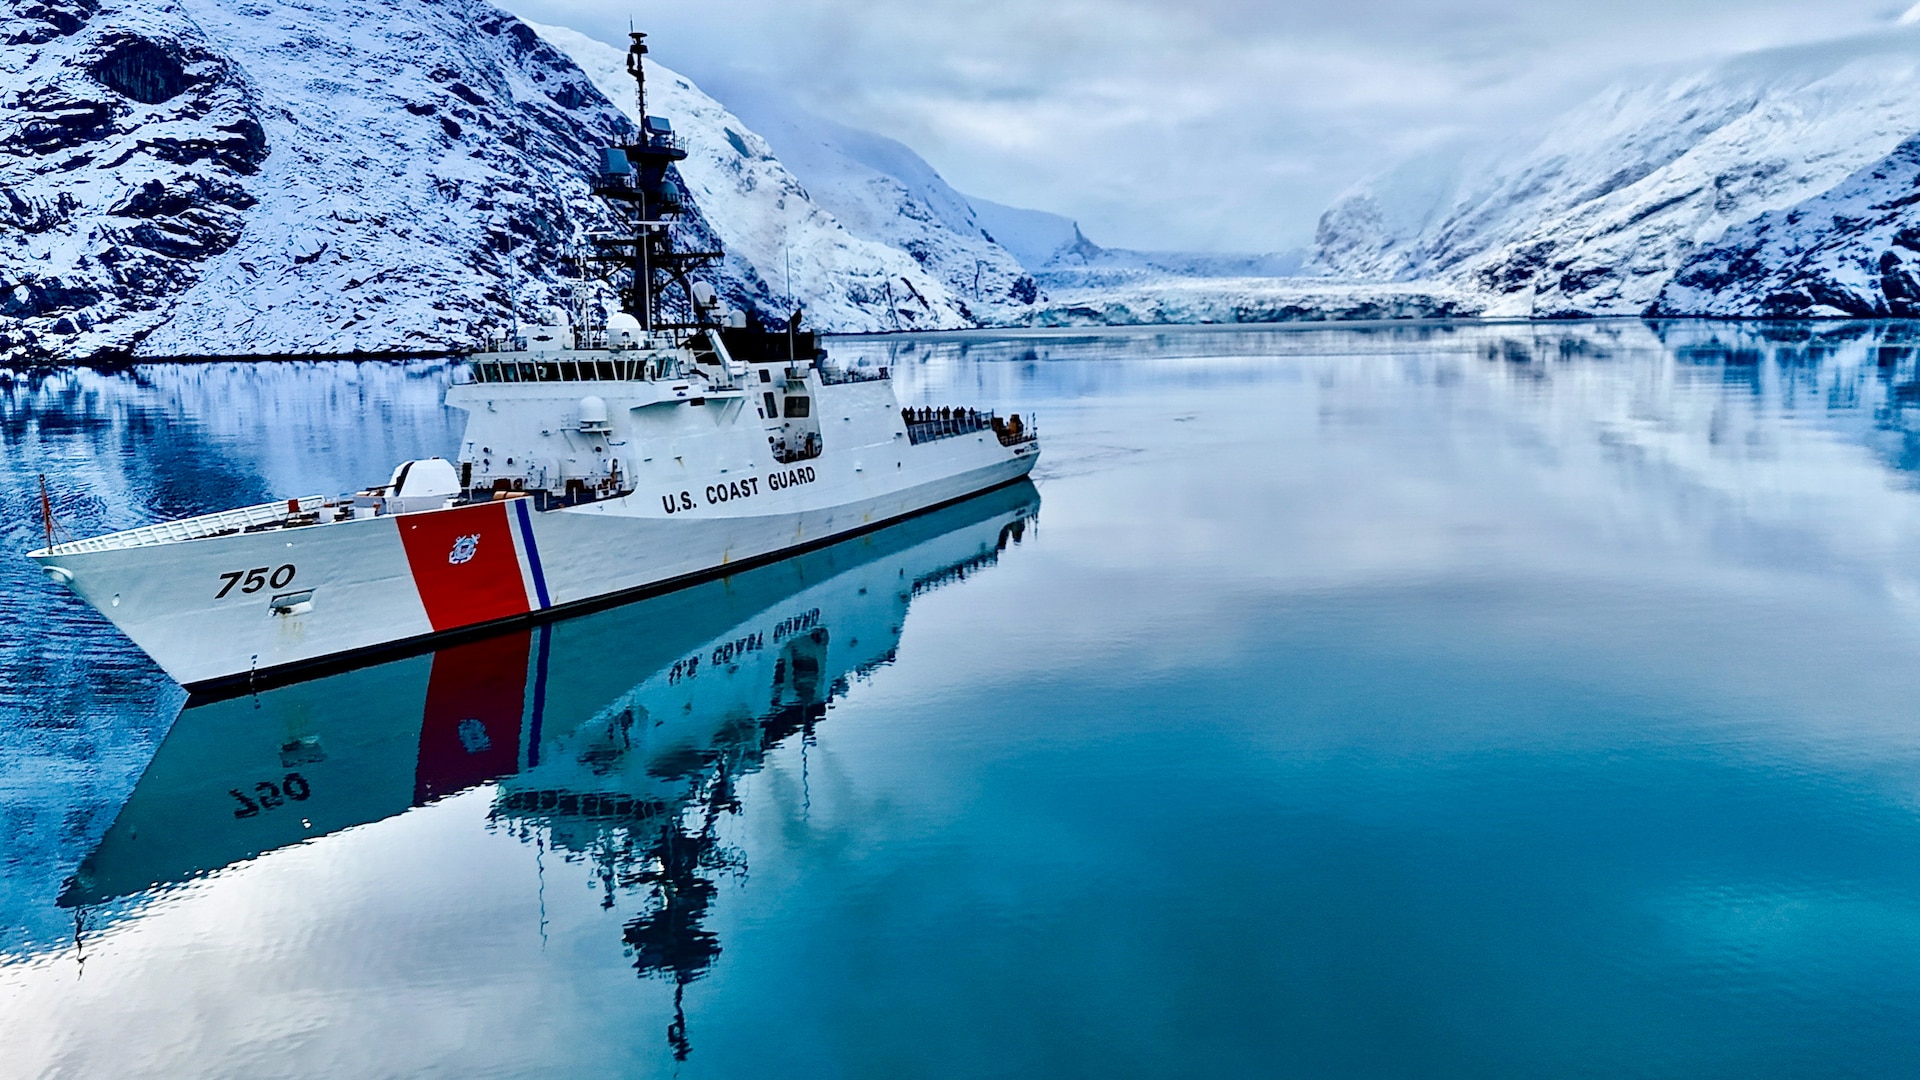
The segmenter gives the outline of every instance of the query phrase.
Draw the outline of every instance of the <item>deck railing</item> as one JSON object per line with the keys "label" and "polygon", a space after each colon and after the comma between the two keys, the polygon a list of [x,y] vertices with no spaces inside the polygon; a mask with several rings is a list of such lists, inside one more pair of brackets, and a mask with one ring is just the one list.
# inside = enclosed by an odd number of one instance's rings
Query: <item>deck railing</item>
{"label": "deck railing", "polygon": [[946,409],[910,408],[901,410],[910,442],[916,444],[990,430],[1003,445],[1010,446],[1037,440],[1037,431],[1032,422],[1016,416],[1003,421],[992,412],[967,409]]}
{"label": "deck railing", "polygon": [[285,522],[290,516],[291,504],[298,503],[298,513],[316,513],[325,501],[322,496],[314,495],[295,500],[283,500],[177,520],[163,522],[95,537],[58,543],[49,550],[52,555],[80,554],[186,541],[241,532],[260,526]]}
{"label": "deck railing", "polygon": [[887,380],[890,376],[887,368],[830,367],[822,365],[819,370],[820,382],[825,385],[834,385]]}

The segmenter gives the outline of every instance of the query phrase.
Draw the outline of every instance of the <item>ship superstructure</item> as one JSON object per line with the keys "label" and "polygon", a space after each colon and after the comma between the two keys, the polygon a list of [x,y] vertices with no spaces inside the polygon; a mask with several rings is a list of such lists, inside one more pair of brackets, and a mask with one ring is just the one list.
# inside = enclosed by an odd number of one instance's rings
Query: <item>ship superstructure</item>
{"label": "ship superstructure", "polygon": [[269,681],[456,633],[679,586],[831,541],[1026,477],[1040,449],[1031,419],[962,408],[900,408],[887,370],[836,367],[797,315],[772,327],[727,304],[696,273],[720,253],[677,248],[676,223],[687,201],[672,164],[685,156],[667,120],[645,113],[645,35],[634,34],[629,59],[646,122],[631,138],[600,153],[596,188],[615,206],[619,230],[594,236],[580,266],[608,279],[622,308],[598,319],[587,307],[492,336],[468,358],[445,398],[469,417],[457,456],[406,461],[383,484],[341,497],[305,496],[64,543],[30,553],[49,577],[76,590],[185,686]]}

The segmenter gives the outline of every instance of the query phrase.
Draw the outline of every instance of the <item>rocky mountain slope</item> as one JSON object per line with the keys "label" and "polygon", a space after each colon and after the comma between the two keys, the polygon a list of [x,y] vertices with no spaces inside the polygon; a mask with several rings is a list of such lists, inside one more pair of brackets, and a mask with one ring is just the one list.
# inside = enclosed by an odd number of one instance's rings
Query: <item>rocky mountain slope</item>
{"label": "rocky mountain slope", "polygon": [[1821,315],[1887,309],[1880,265],[1903,223],[1896,187],[1912,174],[1892,158],[1920,128],[1920,30],[1898,29],[1868,37],[1749,54],[1706,71],[1647,79],[1607,92],[1559,120],[1543,138],[1518,146],[1454,149],[1419,160],[1356,188],[1323,216],[1309,266],[1337,278],[1441,282],[1482,295],[1490,313],[1547,317],[1634,314],[1757,314],[1767,310]]}
{"label": "rocky mountain slope", "polygon": [[589,190],[590,151],[626,124],[568,61],[513,18],[477,0],[421,5],[313,5],[280,0],[37,0],[4,17],[6,109],[0,120],[0,200],[15,227],[0,245],[0,282],[10,299],[0,313],[10,350],[61,357],[414,349],[456,346],[510,311],[542,302],[562,277],[561,255],[604,214]]}
{"label": "rocky mountain slope", "polygon": [[1022,319],[1038,293],[1028,267],[984,227],[974,201],[954,189],[930,164],[901,142],[817,116],[795,105],[788,96],[747,80],[731,79],[720,84],[718,92],[729,108],[762,136],[816,204],[832,214],[851,234],[907,253],[958,298],[971,305],[982,322],[1002,324]]}
{"label": "rocky mountain slope", "polygon": [[1834,188],[1782,210],[1773,210],[1735,228],[1688,257],[1651,307],[1652,315],[1709,313],[1736,317],[1797,318],[1811,316],[1920,317],[1920,184],[1920,134],[1855,174]]}
{"label": "rocky mountain slope", "polygon": [[[975,260],[967,256],[963,285],[955,252],[966,244],[941,222],[928,223],[925,208],[885,230],[857,230],[821,197],[822,189],[796,176],[788,160],[736,114],[705,93],[689,79],[648,60],[649,110],[670,120],[690,153],[679,168],[683,179],[731,257],[770,287],[764,306],[785,311],[789,292],[814,324],[845,332],[959,328],[1016,318],[1033,300],[1030,280],[1023,291],[1010,280],[1022,273],[1012,258],[973,231],[981,259],[992,258],[999,272],[988,277],[985,290],[974,290]],[[566,53],[608,98],[630,114],[637,108],[624,50],[565,28],[531,24],[544,38]]]}
{"label": "rocky mountain slope", "polygon": [[[0,359],[440,350],[466,345],[482,330],[565,300],[574,285],[566,257],[609,218],[590,188],[595,152],[632,125],[573,61],[512,16],[480,0],[322,5],[286,0],[20,0],[0,16],[0,271]],[[792,292],[823,328],[845,331],[944,328],[999,320],[1033,300],[1003,279],[994,294],[964,295],[908,252],[855,238],[813,203],[760,139],[685,80],[661,69],[657,106],[699,150],[683,174],[699,207],[681,228],[689,247],[724,241],[732,253],[714,282],[731,303],[777,318],[789,311],[786,263],[793,263]],[[624,75],[608,88],[631,95]]]}

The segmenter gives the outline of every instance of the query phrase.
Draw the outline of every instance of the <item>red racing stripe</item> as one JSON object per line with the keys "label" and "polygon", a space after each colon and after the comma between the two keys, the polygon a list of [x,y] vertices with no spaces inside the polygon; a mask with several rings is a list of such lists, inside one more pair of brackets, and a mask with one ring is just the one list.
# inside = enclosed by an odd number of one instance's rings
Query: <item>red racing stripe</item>
{"label": "red racing stripe", "polygon": [[414,581],[434,631],[443,631],[526,613],[530,609],[512,536],[505,501],[453,509],[404,515],[397,520]]}

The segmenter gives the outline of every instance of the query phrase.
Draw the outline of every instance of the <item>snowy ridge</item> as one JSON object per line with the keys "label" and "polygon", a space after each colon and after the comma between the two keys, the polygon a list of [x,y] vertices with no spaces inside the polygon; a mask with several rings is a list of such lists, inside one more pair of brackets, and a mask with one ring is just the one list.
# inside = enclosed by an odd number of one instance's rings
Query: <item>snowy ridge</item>
{"label": "snowy ridge", "polygon": [[[976,326],[975,312],[951,287],[899,248],[857,236],[813,198],[762,137],[690,81],[648,59],[647,80],[652,112],[670,119],[690,154],[679,167],[680,175],[727,250],[729,262],[764,283],[760,307],[785,311],[791,264],[791,292],[813,325],[841,333]],[[624,51],[566,28],[528,24],[578,65],[605,97],[631,116],[637,105]]]}
{"label": "snowy ridge", "polygon": [[832,214],[853,235],[905,252],[970,310],[978,323],[1002,325],[1023,320],[1038,294],[1028,267],[985,229],[974,201],[955,190],[919,155],[896,140],[843,125],[802,110],[785,97],[752,82],[728,82],[720,90],[733,112],[759,132],[816,204]]}
{"label": "snowy ridge", "polygon": [[1012,207],[972,197],[976,219],[985,231],[1015,255],[1047,291],[1070,292],[1098,289],[1141,289],[1165,278],[1288,278],[1302,273],[1304,251],[1252,255],[1147,251],[1104,247],[1087,238],[1073,219],[1048,212]]}
{"label": "snowy ridge", "polygon": [[1326,276],[1399,280],[1432,279],[1479,292],[1492,313],[1543,317],[1639,314],[1655,309],[1707,315],[1752,307],[1698,289],[1656,304],[1675,272],[1733,229],[1814,198],[1885,157],[1920,129],[1920,31],[1901,29],[1873,36],[1749,54],[1711,69],[1608,91],[1566,116],[1532,147],[1516,152],[1449,150],[1358,187],[1323,216],[1310,266]]}

